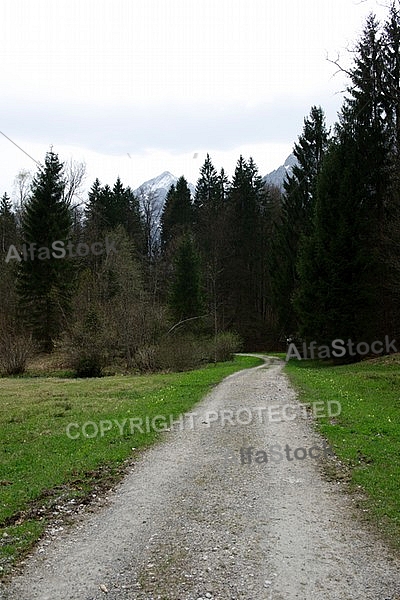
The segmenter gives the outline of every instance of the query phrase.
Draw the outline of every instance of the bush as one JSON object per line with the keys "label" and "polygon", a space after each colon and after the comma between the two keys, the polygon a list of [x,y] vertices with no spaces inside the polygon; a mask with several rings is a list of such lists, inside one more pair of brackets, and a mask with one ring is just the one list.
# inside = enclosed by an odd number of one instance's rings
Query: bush
{"label": "bush", "polygon": [[233,332],[220,332],[212,341],[212,350],[209,357],[210,361],[221,362],[233,360],[234,353],[240,351],[243,343],[239,335]]}
{"label": "bush", "polygon": [[25,373],[27,361],[33,352],[34,346],[31,336],[25,333],[19,333],[12,330],[10,326],[3,325],[0,330],[0,368],[4,371],[6,375],[15,375]]}
{"label": "bush", "polygon": [[149,346],[144,346],[138,349],[134,356],[134,360],[137,367],[141,372],[149,372],[157,370],[157,347],[153,345],[147,345]]}
{"label": "bush", "polygon": [[105,317],[97,310],[94,308],[88,310],[70,330],[66,342],[66,348],[71,367],[74,369],[76,377],[101,377],[104,367],[107,363],[108,355],[106,349],[110,344],[105,329]]}
{"label": "bush", "polygon": [[179,371],[183,371],[196,368],[208,362],[208,355],[207,348],[203,339],[190,334],[175,336],[168,336],[161,340],[156,352],[156,362],[157,368],[164,370]]}
{"label": "bush", "polygon": [[100,355],[95,353],[88,354],[84,352],[76,355],[73,366],[75,372],[75,376],[79,378],[101,377],[103,373],[103,367],[102,360]]}
{"label": "bush", "polygon": [[240,336],[235,333],[229,332],[219,333],[216,338],[205,337],[200,334],[196,335],[192,333],[168,335],[160,340],[159,344],[144,346],[135,353],[135,362],[138,369],[145,372],[158,370],[183,371],[199,367],[209,362],[222,362],[232,360],[233,354],[241,349],[242,343]]}

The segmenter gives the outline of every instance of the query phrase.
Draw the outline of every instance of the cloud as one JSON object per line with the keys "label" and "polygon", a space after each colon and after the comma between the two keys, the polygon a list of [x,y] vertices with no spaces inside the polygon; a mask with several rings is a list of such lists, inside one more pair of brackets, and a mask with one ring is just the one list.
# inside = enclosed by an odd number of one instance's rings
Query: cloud
{"label": "cloud", "polygon": [[309,113],[311,105],[317,103],[310,98],[291,100],[286,98],[279,102],[253,106],[247,106],[238,104],[214,105],[199,103],[179,106],[170,104],[152,106],[147,109],[127,106],[89,106],[74,104],[52,104],[38,103],[24,106],[19,102],[8,102],[0,106],[7,128],[6,135],[47,144],[81,146],[101,153],[113,155],[144,152],[148,148],[155,148],[173,153],[181,153],[191,151],[193,147],[212,148],[223,151],[245,144],[272,143],[285,143],[295,141],[302,129],[304,117]]}

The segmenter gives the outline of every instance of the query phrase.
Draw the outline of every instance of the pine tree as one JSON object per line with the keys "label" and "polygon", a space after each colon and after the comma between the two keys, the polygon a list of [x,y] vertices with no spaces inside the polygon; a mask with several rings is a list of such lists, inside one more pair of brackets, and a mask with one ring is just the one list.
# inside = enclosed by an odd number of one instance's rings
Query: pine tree
{"label": "pine tree", "polygon": [[173,279],[170,292],[170,306],[174,316],[177,321],[200,316],[202,308],[200,262],[199,256],[192,239],[188,234],[181,238],[175,254]]}
{"label": "pine tree", "polygon": [[146,253],[146,244],[145,225],[144,218],[141,212],[139,199],[135,195],[130,187],[126,187],[125,192],[124,221],[123,224],[129,238],[133,242],[136,253],[140,256],[144,256]]}
{"label": "pine tree", "polygon": [[227,202],[227,209],[229,233],[227,243],[227,256],[224,274],[224,281],[223,292],[226,296],[227,301],[226,315],[227,325],[237,329],[244,339],[247,346],[254,345],[262,334],[261,328],[262,324],[259,310],[259,279],[262,268],[261,263],[265,258],[262,253],[260,218],[264,192],[263,185],[256,166],[251,158],[248,162],[240,155],[229,191]]}
{"label": "pine tree", "polygon": [[88,196],[88,200],[87,204],[85,208],[85,224],[87,229],[94,233],[94,237],[98,237],[102,227],[101,201],[102,187],[100,182],[98,178],[96,178],[89,192]]}
{"label": "pine tree", "polygon": [[172,241],[180,239],[179,237],[191,231],[193,226],[193,208],[190,190],[185,179],[182,175],[177,182],[176,185],[172,185],[167,195],[161,216],[161,240],[164,253]]}
{"label": "pine tree", "polygon": [[310,236],[312,229],[312,217],[315,205],[317,180],[328,145],[328,133],[325,123],[325,117],[321,107],[312,106],[309,117],[304,119],[304,126],[303,131],[294,147],[293,153],[297,161],[292,170],[292,174],[287,177],[284,183],[284,192],[281,209],[274,237],[273,247],[270,259],[274,304],[278,313],[281,332],[287,334],[297,333],[298,326],[293,305],[293,300],[298,284],[297,266],[301,244],[304,238]]}
{"label": "pine tree", "polygon": [[335,131],[335,139],[323,165],[318,182],[318,190],[315,210],[314,231],[304,248],[299,265],[300,283],[296,303],[302,333],[325,342],[342,337],[366,341],[384,334],[382,330],[383,317],[380,311],[382,304],[380,296],[382,269],[378,251],[381,227],[387,197],[386,148],[384,117],[380,93],[380,83],[382,79],[382,56],[379,29],[375,18],[371,16],[367,21],[362,37],[357,45],[353,67],[350,72],[351,83]]}
{"label": "pine tree", "polygon": [[220,190],[218,174],[212,163],[210,156],[207,154],[204,164],[200,170],[200,176],[197,182],[195,196],[193,205],[196,212],[197,212],[204,208],[209,210],[218,208],[220,201]]}
{"label": "pine tree", "polygon": [[200,176],[197,182],[194,203],[194,227],[197,243],[201,254],[202,278],[205,287],[204,296],[208,306],[208,312],[213,315],[213,324],[214,336],[223,328],[223,316],[225,301],[222,286],[222,276],[224,271],[226,248],[228,232],[226,219],[227,215],[226,196],[227,179],[224,173],[218,174],[212,163],[209,154],[200,170]]}
{"label": "pine tree", "polygon": [[36,243],[37,253],[32,260],[29,256],[20,262],[17,286],[24,318],[45,351],[53,350],[55,340],[62,330],[69,311],[73,280],[72,266],[68,258],[56,258],[51,254],[52,242],[59,241],[66,243],[70,234],[72,222],[71,213],[63,196],[65,184],[62,175],[63,164],[59,160],[57,155],[51,151],[46,154],[45,165],[39,169],[32,183],[31,196],[26,205],[22,221],[22,241],[27,245]]}
{"label": "pine tree", "polygon": [[0,328],[7,323],[12,323],[12,329],[15,330],[16,318],[16,307],[17,303],[15,286],[16,272],[16,267],[11,260],[8,264],[5,260],[11,245],[18,246],[17,223],[16,216],[12,209],[12,205],[10,199],[5,192],[0,201],[0,296],[1,300],[0,307]]}
{"label": "pine tree", "polygon": [[15,215],[12,210],[12,203],[6,192],[4,193],[0,200],[0,253],[6,254],[10,245],[17,243],[17,224]]}

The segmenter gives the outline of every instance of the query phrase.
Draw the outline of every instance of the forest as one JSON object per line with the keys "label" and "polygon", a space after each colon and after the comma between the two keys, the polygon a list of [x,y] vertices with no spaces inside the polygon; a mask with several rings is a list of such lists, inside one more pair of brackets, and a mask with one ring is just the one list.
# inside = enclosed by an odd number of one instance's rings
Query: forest
{"label": "forest", "polygon": [[226,360],[236,351],[285,351],[288,339],[329,344],[336,339],[369,342],[400,337],[400,13],[395,2],[382,23],[370,14],[354,47],[351,67],[346,70],[348,84],[336,124],[328,130],[323,108],[312,106],[293,149],[297,161],[282,190],[264,183],[252,158],[239,157],[231,181],[223,169],[217,172],[208,153],[199,173],[194,198],[183,175],[170,189],[160,212],[155,192],[136,194],[118,178],[112,187],[96,179],[83,203],[79,195],[84,165],[63,163],[51,148],[30,182],[23,171],[17,178],[17,197],[13,203],[8,192],[2,193],[0,210],[0,370],[7,374],[23,374],[32,356],[59,354],[77,376],[97,376],[120,369],[133,372],[190,368],[208,362]]}

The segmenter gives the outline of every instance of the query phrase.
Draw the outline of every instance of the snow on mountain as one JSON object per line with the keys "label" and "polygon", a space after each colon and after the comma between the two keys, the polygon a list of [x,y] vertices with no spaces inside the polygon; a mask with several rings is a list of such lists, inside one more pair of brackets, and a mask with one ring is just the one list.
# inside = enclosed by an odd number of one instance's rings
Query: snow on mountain
{"label": "snow on mountain", "polygon": [[293,168],[297,163],[297,159],[295,158],[294,154],[290,154],[287,158],[284,164],[279,167],[275,170],[268,174],[263,177],[263,182],[277,187],[282,190],[284,181],[287,175],[291,175]]}
{"label": "snow on mountain", "polygon": [[[168,171],[164,171],[160,175],[141,184],[134,192],[138,197],[144,194],[154,193],[156,201],[161,209],[163,205],[168,192],[171,186],[176,184],[179,178],[175,176]],[[192,184],[188,182],[188,186],[191,192],[192,196],[194,196],[195,188]]]}

